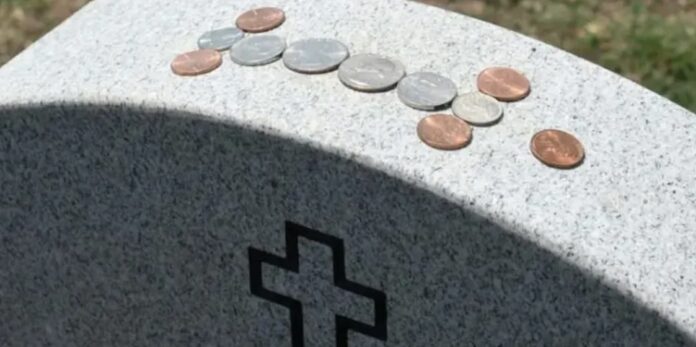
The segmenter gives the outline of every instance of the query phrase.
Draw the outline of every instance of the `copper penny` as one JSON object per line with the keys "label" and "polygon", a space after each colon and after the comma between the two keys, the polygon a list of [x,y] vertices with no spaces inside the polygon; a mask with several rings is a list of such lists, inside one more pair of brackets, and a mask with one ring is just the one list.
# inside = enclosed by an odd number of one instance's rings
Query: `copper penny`
{"label": "copper penny", "polygon": [[523,99],[529,95],[531,89],[529,80],[519,72],[511,68],[499,67],[492,67],[482,71],[478,77],[478,87],[481,92],[489,95],[501,101],[518,101]]}
{"label": "copper penny", "polygon": [[285,19],[285,14],[281,9],[270,7],[265,7],[263,8],[259,8],[245,12],[237,18],[236,23],[237,27],[246,32],[255,33],[269,31],[281,25]]}
{"label": "copper penny", "polygon": [[193,76],[208,73],[218,68],[222,63],[222,55],[217,50],[211,49],[202,49],[178,55],[171,63],[171,69],[175,74],[185,76]]}
{"label": "copper penny", "polygon": [[569,169],[580,165],[584,159],[585,153],[583,146],[574,136],[564,131],[551,129],[541,131],[534,135],[531,142],[531,151],[535,157],[543,163],[554,168]]}
{"label": "copper penny", "polygon": [[463,120],[452,115],[442,114],[433,114],[421,120],[418,125],[417,129],[418,137],[427,145],[437,149],[446,150],[455,150],[460,149],[468,145],[472,138],[472,128]]}

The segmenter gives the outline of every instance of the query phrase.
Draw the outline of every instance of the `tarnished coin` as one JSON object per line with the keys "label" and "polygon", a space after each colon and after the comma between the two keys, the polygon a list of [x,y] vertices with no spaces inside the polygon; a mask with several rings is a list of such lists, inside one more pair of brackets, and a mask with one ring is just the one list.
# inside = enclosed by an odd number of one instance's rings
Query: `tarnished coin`
{"label": "tarnished coin", "polygon": [[456,85],[450,80],[437,74],[426,72],[418,72],[406,76],[398,83],[397,90],[397,94],[402,102],[411,107],[422,110],[433,110],[452,101],[457,93]]}
{"label": "tarnished coin", "polygon": [[332,39],[313,38],[311,39],[305,39],[291,44],[283,54],[283,61],[286,67],[294,71],[304,73],[321,73],[331,71],[337,68],[349,55],[347,47],[339,41]]}
{"label": "tarnished coin", "polygon": [[531,146],[531,151],[535,157],[543,163],[554,168],[567,169],[575,167],[581,164],[585,156],[585,152],[581,143],[572,135],[564,131],[552,129],[548,129],[539,132],[532,137]]}
{"label": "tarnished coin", "polygon": [[171,62],[171,69],[175,74],[185,76],[192,76],[207,73],[216,69],[222,64],[222,56],[218,51],[211,49],[204,49],[189,52],[179,55]]}
{"label": "tarnished coin", "polygon": [[421,141],[434,148],[444,150],[453,150],[460,149],[468,145],[472,138],[472,128],[463,120],[452,115],[444,114],[433,114],[421,120],[418,125],[417,129],[417,133]]}
{"label": "tarnished coin", "polygon": [[228,28],[214,30],[207,32],[199,38],[198,43],[199,48],[204,49],[215,49],[219,51],[223,51],[229,49],[231,46],[244,37],[244,32],[234,27],[230,27]]}
{"label": "tarnished coin", "polygon": [[286,47],[285,41],[283,38],[273,35],[258,35],[244,38],[232,46],[230,53],[231,59],[235,62],[241,65],[254,66],[269,64],[279,59]]}
{"label": "tarnished coin", "polygon": [[476,125],[489,125],[499,121],[503,114],[503,109],[501,103],[494,98],[479,92],[472,92],[470,93],[463,94],[455,98],[452,104],[452,110],[454,114],[471,124]]}
{"label": "tarnished coin", "polygon": [[478,87],[481,92],[496,98],[501,101],[517,101],[523,99],[529,95],[531,89],[529,80],[519,72],[513,69],[504,67],[494,67],[483,70],[478,77]]}
{"label": "tarnished coin", "polygon": [[398,83],[403,77],[405,73],[405,67],[399,62],[382,56],[371,54],[360,54],[351,57],[344,61],[340,66],[338,72],[338,76],[341,82],[347,86],[358,91],[373,92],[385,91]]}
{"label": "tarnished coin", "polygon": [[236,23],[237,27],[247,32],[254,33],[269,31],[281,25],[285,19],[285,14],[281,9],[270,7],[264,7],[251,10],[244,13],[237,18]]}

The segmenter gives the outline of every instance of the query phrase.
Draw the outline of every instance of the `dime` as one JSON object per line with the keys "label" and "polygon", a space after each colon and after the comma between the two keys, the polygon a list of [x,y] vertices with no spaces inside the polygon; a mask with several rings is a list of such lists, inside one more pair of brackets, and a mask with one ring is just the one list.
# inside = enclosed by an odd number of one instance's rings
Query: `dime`
{"label": "dime", "polygon": [[281,9],[269,7],[262,8],[259,8],[245,12],[237,18],[236,23],[237,27],[247,32],[254,33],[269,31],[281,25],[285,19],[285,14]]}
{"label": "dime", "polygon": [[241,65],[254,66],[269,64],[279,59],[286,47],[284,39],[274,35],[258,35],[244,38],[231,47],[230,53],[231,59],[235,62]]}
{"label": "dime", "polygon": [[434,148],[444,150],[453,150],[460,149],[468,145],[472,138],[472,128],[463,120],[452,115],[442,114],[434,114],[423,119],[418,123],[417,131],[419,138],[426,144]]}
{"label": "dime", "polygon": [[437,74],[426,72],[418,72],[405,76],[398,84],[397,89],[397,93],[402,102],[411,107],[422,110],[432,110],[451,102],[457,94],[457,89],[455,84],[450,80]]}
{"label": "dime", "polygon": [[585,156],[585,152],[581,143],[572,135],[564,131],[551,129],[541,131],[534,135],[531,142],[531,151],[534,156],[543,163],[554,168],[567,169],[575,167],[581,164]]}
{"label": "dime", "polygon": [[235,43],[244,37],[244,32],[234,27],[227,28],[215,30],[207,32],[200,37],[198,41],[198,45],[200,49],[215,49],[221,51],[227,50]]}
{"label": "dime", "polygon": [[519,72],[511,68],[499,67],[493,67],[483,70],[478,77],[478,87],[480,91],[501,101],[517,101],[523,99],[529,95],[531,89],[529,80]]}
{"label": "dime", "polygon": [[382,56],[371,54],[361,54],[350,57],[341,64],[338,71],[339,80],[348,87],[359,91],[370,92],[376,92],[388,90],[399,82],[403,77],[405,73],[405,67],[399,62]]}
{"label": "dime", "polygon": [[289,46],[283,55],[283,61],[286,67],[294,71],[304,73],[321,73],[331,71],[337,68],[349,55],[347,47],[339,41],[332,39],[306,39],[294,43]]}
{"label": "dime", "polygon": [[171,69],[175,74],[185,76],[192,76],[207,73],[214,70],[220,66],[222,62],[222,56],[218,51],[211,49],[204,49],[202,50],[197,50],[178,55],[171,63]]}
{"label": "dime", "polygon": [[501,103],[494,98],[485,94],[478,92],[471,92],[459,96],[452,102],[452,110],[455,115],[473,125],[489,125],[499,121],[503,114],[503,109]]}

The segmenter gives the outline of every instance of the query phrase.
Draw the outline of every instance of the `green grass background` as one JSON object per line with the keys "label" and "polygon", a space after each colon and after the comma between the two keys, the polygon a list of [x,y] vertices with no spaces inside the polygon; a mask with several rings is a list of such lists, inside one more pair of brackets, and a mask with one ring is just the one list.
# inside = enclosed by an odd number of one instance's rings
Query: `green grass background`
{"label": "green grass background", "polygon": [[[696,113],[696,0],[420,0],[427,3],[443,7],[489,21],[536,38],[576,54],[604,66],[661,94]],[[90,0],[0,0],[0,66],[39,37]]]}

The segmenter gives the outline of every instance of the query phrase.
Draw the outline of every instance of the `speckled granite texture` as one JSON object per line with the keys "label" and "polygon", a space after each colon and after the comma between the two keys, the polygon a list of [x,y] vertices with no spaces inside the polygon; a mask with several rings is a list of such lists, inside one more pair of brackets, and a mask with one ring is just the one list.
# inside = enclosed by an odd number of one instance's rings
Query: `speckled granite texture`
{"label": "speckled granite texture", "polygon": [[[251,294],[249,248],[283,257],[287,254],[285,221],[292,221],[343,241],[346,278],[386,295],[386,341],[349,331],[349,346],[578,345],[674,346],[695,345],[696,326],[696,116],[627,80],[551,47],[479,21],[423,5],[397,0],[270,1],[96,0],[0,70],[0,346],[55,345],[292,346],[289,309]],[[475,129],[473,144],[459,152],[438,152],[418,142],[416,124],[426,114],[401,105],[394,91],[381,94],[356,93],[340,84],[335,73],[307,76],[288,71],[280,62],[257,68],[235,66],[226,55],[222,68],[206,76],[181,78],[169,72],[169,62],[178,53],[195,48],[197,38],[206,30],[230,25],[238,13],[261,4],[283,6],[289,19],[277,32],[292,42],[305,37],[334,37],[346,43],[353,54],[376,52],[402,60],[409,72],[428,70],[450,77],[464,91],[473,90],[476,73],[490,65],[510,65],[526,73],[534,88],[529,98],[506,106],[506,115],[496,127]],[[302,303],[305,346],[336,346],[334,314],[372,325],[377,304],[334,286],[330,248],[300,238],[298,274],[264,263],[261,273],[265,287]],[[550,127],[570,130],[584,142],[588,156],[584,165],[574,171],[558,171],[539,164],[527,150],[533,132]]]}

